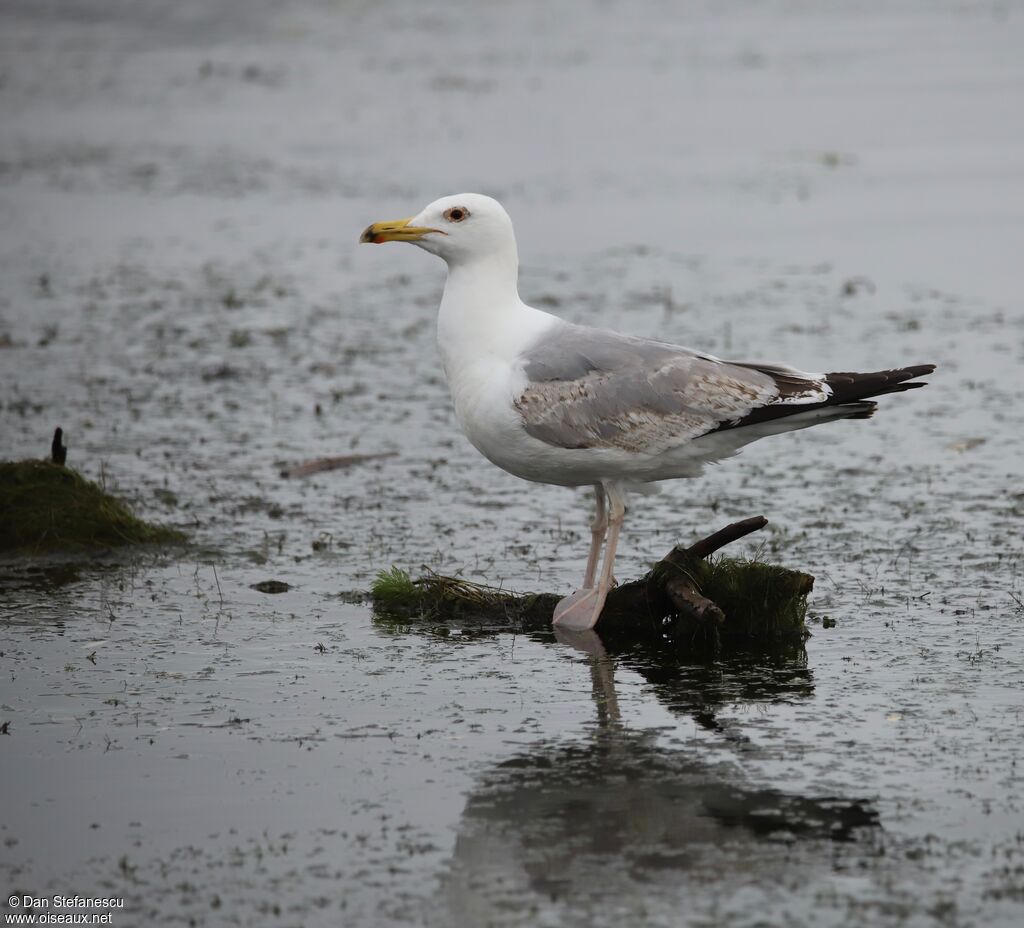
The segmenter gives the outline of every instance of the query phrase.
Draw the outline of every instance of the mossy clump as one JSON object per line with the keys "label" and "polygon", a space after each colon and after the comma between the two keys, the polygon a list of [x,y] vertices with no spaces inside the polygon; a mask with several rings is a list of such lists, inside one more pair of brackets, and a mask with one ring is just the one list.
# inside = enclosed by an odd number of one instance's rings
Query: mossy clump
{"label": "mossy clump", "polygon": [[[806,637],[807,597],[813,586],[813,578],[807,574],[760,561],[726,557],[712,557],[705,560],[691,560],[686,569],[695,588],[705,597],[719,606],[725,616],[725,621],[715,626],[716,635],[738,642],[745,640],[765,641]],[[679,569],[662,561],[648,577],[648,581],[661,570]]]}
{"label": "mossy clump", "polygon": [[807,598],[814,580],[809,575],[780,566],[757,561],[723,557],[704,561],[699,581],[702,592],[721,607],[727,618],[720,633],[734,637],[773,638],[806,637]]}
{"label": "mossy clump", "polygon": [[[642,579],[613,589],[596,630],[610,640],[643,640],[687,651],[705,653],[775,647],[785,642],[802,643],[807,635],[805,621],[807,598],[814,581],[809,575],[761,562],[723,557],[692,562],[685,568],[662,561]],[[529,631],[549,629],[553,610],[560,597],[549,593],[520,594],[430,572],[417,579],[396,567],[379,573],[370,593],[379,614],[394,618],[510,625]],[[690,618],[674,614],[663,586],[670,575],[685,569],[693,586],[722,609],[724,621],[695,625]]]}
{"label": "mossy clump", "polygon": [[141,543],[160,544],[182,542],[185,538],[179,531],[140,520],[125,504],[70,468],[47,461],[30,460],[17,462],[0,462],[0,551],[30,553],[104,548]]}

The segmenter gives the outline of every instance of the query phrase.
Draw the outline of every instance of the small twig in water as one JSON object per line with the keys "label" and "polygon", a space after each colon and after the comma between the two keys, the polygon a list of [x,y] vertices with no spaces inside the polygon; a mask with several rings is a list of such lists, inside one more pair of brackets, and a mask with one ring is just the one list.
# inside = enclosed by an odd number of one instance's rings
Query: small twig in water
{"label": "small twig in water", "polygon": [[346,468],[371,461],[396,457],[398,452],[381,452],[383,453],[361,454],[328,457],[317,459],[283,469],[280,473],[281,477],[288,479],[307,476],[323,472]]}
{"label": "small twig in water", "polygon": [[216,566],[212,564],[212,568],[215,579],[216,584],[218,591],[221,610],[224,606],[224,600],[223,595],[219,581],[217,573]]}

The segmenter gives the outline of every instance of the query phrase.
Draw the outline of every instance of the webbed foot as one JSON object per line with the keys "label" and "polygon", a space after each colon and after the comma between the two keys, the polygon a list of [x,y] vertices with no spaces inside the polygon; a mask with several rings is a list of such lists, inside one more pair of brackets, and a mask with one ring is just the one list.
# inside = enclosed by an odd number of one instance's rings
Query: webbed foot
{"label": "webbed foot", "polygon": [[580,589],[569,596],[564,598],[556,605],[553,615],[553,625],[566,629],[577,631],[592,629],[597,622],[604,604],[604,597],[600,597],[598,588]]}

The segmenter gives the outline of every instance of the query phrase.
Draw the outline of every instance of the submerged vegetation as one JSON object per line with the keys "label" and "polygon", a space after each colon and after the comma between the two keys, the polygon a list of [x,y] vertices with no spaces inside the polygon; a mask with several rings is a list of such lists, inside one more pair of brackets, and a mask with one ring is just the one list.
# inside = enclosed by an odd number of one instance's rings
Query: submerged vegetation
{"label": "submerged vegetation", "polygon": [[552,594],[521,594],[430,572],[415,580],[406,572],[396,567],[378,573],[371,590],[374,606],[380,612],[394,617],[407,619],[422,618],[430,620],[463,619],[485,623],[492,622],[513,623],[532,628],[548,623],[559,596]]}
{"label": "submerged vegetation", "polygon": [[31,553],[111,547],[141,543],[171,543],[184,541],[184,536],[178,531],[138,519],[126,504],[74,470],[50,461],[29,460],[17,462],[0,462],[0,551]]}

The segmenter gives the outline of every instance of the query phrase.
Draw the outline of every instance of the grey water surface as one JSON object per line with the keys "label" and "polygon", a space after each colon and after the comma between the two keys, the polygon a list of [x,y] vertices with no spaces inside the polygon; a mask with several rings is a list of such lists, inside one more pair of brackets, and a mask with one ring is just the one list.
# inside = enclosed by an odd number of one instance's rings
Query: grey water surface
{"label": "grey water surface", "polygon": [[[70,464],[191,537],[187,550],[0,561],[0,882],[7,893],[124,896],[113,924],[450,925],[1009,926],[1024,923],[1024,310],[1024,55],[1024,12],[1017,3],[577,2],[36,2],[5,0],[0,14],[0,457],[42,456],[57,424],[66,430]],[[444,266],[414,248],[357,246],[366,223],[414,214],[434,197],[470,188],[501,197],[517,223],[524,299],[571,320],[679,342],[724,356],[782,360],[814,371],[938,363],[927,389],[884,399],[878,416],[766,440],[705,475],[632,500],[617,570],[630,578],[677,543],[762,511],[770,528],[734,547],[816,575],[806,652],[691,666],[639,651],[576,650],[548,636],[375,618],[363,593],[381,568],[433,569],[522,590],[570,591],[584,570],[590,493],[524,484],[488,465],[457,432],[432,338]],[[307,479],[282,479],[281,469],[327,454],[393,454]],[[271,578],[291,588],[273,596],[252,587]]]}

